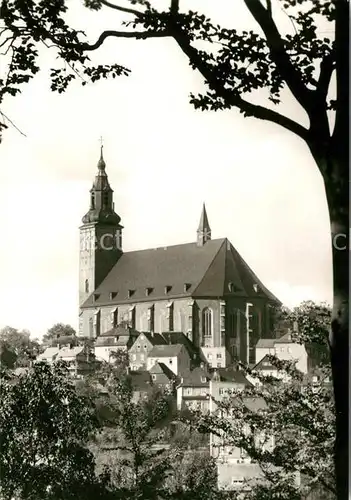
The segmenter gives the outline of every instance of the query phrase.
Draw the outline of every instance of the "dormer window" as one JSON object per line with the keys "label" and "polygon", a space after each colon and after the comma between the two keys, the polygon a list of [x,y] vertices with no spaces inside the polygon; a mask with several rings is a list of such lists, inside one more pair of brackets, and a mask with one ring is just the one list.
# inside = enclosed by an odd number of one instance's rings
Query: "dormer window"
{"label": "dormer window", "polygon": [[109,296],[110,298],[110,300],[112,300],[117,296],[117,292],[110,292]]}
{"label": "dormer window", "polygon": [[254,284],[253,287],[253,288],[256,294],[257,292],[258,294],[259,289],[258,284]]}
{"label": "dormer window", "polygon": [[135,291],[135,290],[130,289],[129,291],[128,289],[128,298],[130,298],[134,295]]}
{"label": "dormer window", "polygon": [[234,284],[231,282],[228,283],[228,288],[229,292],[233,293],[234,291]]}
{"label": "dormer window", "polygon": [[184,286],[184,292],[186,292],[190,289],[191,285],[190,283],[185,283]]}
{"label": "dormer window", "polygon": [[204,383],[206,383],[207,379],[206,381],[206,377],[202,376],[201,378],[201,382]]}
{"label": "dormer window", "polygon": [[168,285],[166,286],[165,287],[165,294],[167,294],[171,291],[172,287],[173,286]]}
{"label": "dormer window", "polygon": [[149,287],[147,288],[146,289],[146,296],[148,296],[152,293],[153,289],[154,288]]}

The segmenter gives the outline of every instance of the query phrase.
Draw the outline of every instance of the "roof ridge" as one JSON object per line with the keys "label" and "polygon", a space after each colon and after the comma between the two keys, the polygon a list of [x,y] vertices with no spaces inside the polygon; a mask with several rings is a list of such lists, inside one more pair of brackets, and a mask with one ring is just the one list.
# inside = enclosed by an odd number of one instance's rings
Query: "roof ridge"
{"label": "roof ridge", "polygon": [[[123,252],[123,254],[127,254],[141,252],[149,251],[160,250],[167,248],[171,248],[184,246],[189,245],[196,245],[196,241],[192,241],[185,243],[168,245],[164,245],[142,249],[126,251]],[[228,238],[214,238],[216,239],[212,239],[209,241],[214,242],[219,241],[227,239]]]}
{"label": "roof ridge", "polygon": [[[215,260],[223,246],[223,245],[227,239],[228,238],[222,238],[222,243],[219,247],[213,258],[210,262],[202,277],[202,278],[192,293],[192,296],[196,295],[196,291],[197,291],[201,284],[204,280],[207,274],[207,273]],[[210,241],[214,241],[216,240],[212,240]]]}

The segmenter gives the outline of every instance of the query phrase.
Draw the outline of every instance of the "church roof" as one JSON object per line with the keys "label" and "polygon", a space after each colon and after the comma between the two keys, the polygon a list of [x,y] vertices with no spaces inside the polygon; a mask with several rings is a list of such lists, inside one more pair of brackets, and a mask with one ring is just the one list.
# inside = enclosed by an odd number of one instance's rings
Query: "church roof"
{"label": "church roof", "polygon": [[[227,239],[223,238],[208,241],[202,246],[192,243],[123,253],[113,268],[101,284],[82,306],[84,308],[115,304],[134,303],[145,301],[166,300],[185,297],[229,297],[233,296],[242,297],[260,297],[279,304],[279,300],[264,286]],[[112,300],[110,292],[114,292]]]}

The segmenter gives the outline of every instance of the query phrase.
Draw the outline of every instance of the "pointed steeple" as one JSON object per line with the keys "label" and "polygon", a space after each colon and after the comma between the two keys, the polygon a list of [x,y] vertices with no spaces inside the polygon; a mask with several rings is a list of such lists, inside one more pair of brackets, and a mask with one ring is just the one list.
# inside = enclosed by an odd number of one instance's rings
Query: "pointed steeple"
{"label": "pointed steeple", "polygon": [[197,242],[198,246],[203,246],[207,241],[211,240],[211,229],[209,224],[206,210],[205,203],[203,203],[203,206],[199,224],[197,231]]}
{"label": "pointed steeple", "polygon": [[106,164],[103,155],[103,147],[101,144],[100,157],[97,166],[98,170],[94,180],[92,188],[90,191],[91,194],[90,199],[90,208],[88,213],[83,218],[83,223],[97,222],[112,223],[119,224],[121,218],[114,212],[113,191],[110,186],[106,172]]}

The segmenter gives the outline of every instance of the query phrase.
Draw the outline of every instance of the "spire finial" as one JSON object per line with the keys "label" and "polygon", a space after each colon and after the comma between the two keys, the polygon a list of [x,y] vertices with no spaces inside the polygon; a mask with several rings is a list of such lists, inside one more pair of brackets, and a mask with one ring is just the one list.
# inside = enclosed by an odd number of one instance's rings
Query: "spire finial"
{"label": "spire finial", "polygon": [[100,171],[104,171],[106,166],[103,156],[103,139],[101,135],[100,140],[100,158],[98,164],[98,170]]}

